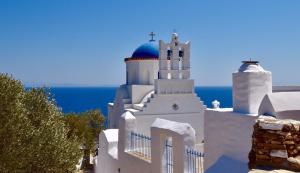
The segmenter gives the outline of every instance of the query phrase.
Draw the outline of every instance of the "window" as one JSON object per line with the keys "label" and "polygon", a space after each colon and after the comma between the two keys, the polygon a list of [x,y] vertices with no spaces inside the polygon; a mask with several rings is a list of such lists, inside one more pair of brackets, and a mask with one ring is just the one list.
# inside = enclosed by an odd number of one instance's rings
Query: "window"
{"label": "window", "polygon": [[172,55],[172,51],[170,50],[168,50],[167,53],[168,58]]}
{"label": "window", "polygon": [[179,60],[178,64],[179,62],[178,67],[178,69],[181,70],[183,70],[182,63],[183,65],[182,58],[183,57],[179,57],[178,61]]}
{"label": "window", "polygon": [[184,55],[184,51],[180,50],[179,53],[179,57],[183,57]]}

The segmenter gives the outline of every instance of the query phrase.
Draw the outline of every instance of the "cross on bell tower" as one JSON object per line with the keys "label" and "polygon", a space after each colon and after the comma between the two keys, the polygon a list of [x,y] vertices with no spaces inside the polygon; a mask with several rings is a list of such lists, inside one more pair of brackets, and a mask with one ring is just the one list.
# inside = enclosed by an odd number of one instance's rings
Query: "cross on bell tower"
{"label": "cross on bell tower", "polygon": [[152,32],[148,35],[152,38],[148,41],[152,42],[155,41],[154,36],[156,35],[154,34],[156,33]]}

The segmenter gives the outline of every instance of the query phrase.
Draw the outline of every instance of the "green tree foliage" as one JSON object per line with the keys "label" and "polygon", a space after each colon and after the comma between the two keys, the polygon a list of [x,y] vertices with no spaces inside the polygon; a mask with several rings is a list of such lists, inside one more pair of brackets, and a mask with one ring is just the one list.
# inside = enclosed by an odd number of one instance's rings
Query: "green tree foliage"
{"label": "green tree foliage", "polygon": [[0,158],[0,172],[36,172],[40,173],[45,172],[62,173],[74,171],[76,164],[81,156],[81,152],[78,148],[80,144],[77,139],[77,138],[69,134],[69,129],[65,125],[61,111],[56,106],[54,101],[50,99],[48,94],[42,89],[31,89],[26,91],[20,82],[5,74],[0,74]]}
{"label": "green tree foliage", "polygon": [[98,140],[98,136],[100,132],[104,129],[104,123],[105,119],[104,117],[99,110],[92,110],[78,114],[72,113],[66,115],[65,117],[65,121],[67,125],[68,125],[70,130],[68,134],[69,137],[74,136],[78,138],[85,147],[89,150],[93,151],[95,145],[97,144]]}

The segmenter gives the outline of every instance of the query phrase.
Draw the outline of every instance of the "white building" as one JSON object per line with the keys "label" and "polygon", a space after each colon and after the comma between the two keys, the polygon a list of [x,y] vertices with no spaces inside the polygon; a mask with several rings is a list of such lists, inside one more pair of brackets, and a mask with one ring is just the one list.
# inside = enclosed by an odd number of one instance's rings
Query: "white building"
{"label": "white building", "polygon": [[159,47],[153,39],[137,48],[130,58],[125,58],[126,66],[126,84],[120,86],[117,90],[114,103],[109,103],[108,109],[109,125],[110,128],[118,128],[119,117],[126,111],[130,111],[137,120],[137,131],[146,135],[150,135],[150,127],[157,117],[169,120],[191,124],[196,130],[196,138],[199,145],[203,140],[203,119],[205,106],[203,104],[194,92],[194,80],[190,79],[190,42],[183,43],[179,42],[178,35],[173,32],[170,44],[159,40]]}
{"label": "white building", "polygon": [[98,155],[95,159],[95,169],[97,173],[114,173],[118,172],[127,173],[153,172],[158,173],[161,171],[178,173],[203,170],[203,155],[195,149],[203,150],[203,141],[204,137],[203,128],[203,121],[205,107],[194,91],[194,80],[190,79],[190,42],[183,43],[179,42],[178,35],[173,32],[170,44],[159,40],[159,46],[152,38],[149,42],[142,45],[135,50],[131,57],[125,58],[126,68],[126,84],[122,85],[117,89],[114,103],[108,103],[109,130],[105,130],[100,134]]}
{"label": "white building", "polygon": [[[173,33],[170,44],[160,41],[158,46],[152,38],[149,43],[142,45],[134,51],[132,57],[125,59],[126,65],[126,84],[120,86],[117,90],[114,103],[109,103],[109,129],[104,131],[100,134],[99,153],[95,160],[95,168],[97,173],[182,173],[219,173],[228,172],[233,173],[248,172],[248,155],[251,149],[251,143],[254,123],[259,115],[274,116],[278,118],[292,118],[300,121],[300,87],[272,87],[272,73],[265,70],[255,61],[244,61],[238,71],[233,73],[233,108],[219,108],[220,103],[214,100],[212,109],[207,109],[194,92],[194,82],[190,77],[190,42],[183,43],[179,42],[177,33]],[[206,156],[203,158],[203,151]]]}
{"label": "white building", "polygon": [[255,121],[259,115],[275,116],[275,117],[284,119],[291,118],[296,120],[300,120],[300,96],[299,87],[272,87],[272,76],[271,72],[265,70],[259,65],[257,61],[244,61],[240,68],[232,75],[233,83],[233,108],[223,108],[207,109],[205,112],[205,121],[204,125],[205,139],[204,152],[205,150],[205,161],[204,166],[207,173],[220,173],[228,169],[232,173],[248,172],[248,154],[251,149],[253,128]]}

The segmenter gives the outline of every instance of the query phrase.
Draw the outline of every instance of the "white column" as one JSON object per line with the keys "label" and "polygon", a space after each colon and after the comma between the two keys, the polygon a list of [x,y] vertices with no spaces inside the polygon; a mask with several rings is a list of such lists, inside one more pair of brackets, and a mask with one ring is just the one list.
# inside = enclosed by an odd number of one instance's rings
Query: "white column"
{"label": "white column", "polygon": [[248,114],[257,114],[259,107],[264,96],[269,93],[272,93],[272,77],[271,72],[264,70],[260,65],[253,63],[249,62],[243,64],[240,68],[238,72],[232,74],[233,82],[233,107],[235,112],[243,113]]}
{"label": "white column", "polygon": [[119,125],[119,136],[118,151],[119,153],[122,152],[126,151],[130,149],[130,143],[131,133],[132,131],[136,131],[136,119],[131,113],[127,111],[128,112],[123,113],[121,117],[120,116]]}

